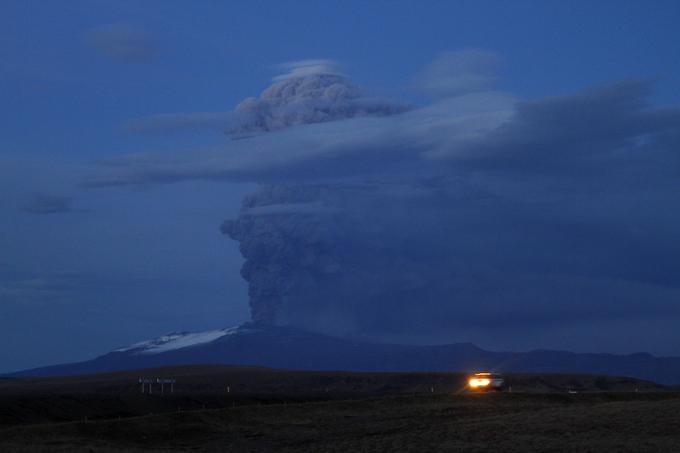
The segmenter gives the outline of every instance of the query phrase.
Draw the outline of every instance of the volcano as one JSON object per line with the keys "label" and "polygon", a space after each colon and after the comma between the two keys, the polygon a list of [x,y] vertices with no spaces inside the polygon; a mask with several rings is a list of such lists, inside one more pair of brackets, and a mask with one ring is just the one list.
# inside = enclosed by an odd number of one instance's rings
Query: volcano
{"label": "volcano", "polygon": [[535,350],[527,352],[496,352],[484,350],[470,343],[462,343],[435,345],[409,345],[365,342],[319,334],[292,328],[253,323],[247,323],[236,327],[196,333],[176,332],[121,348],[87,361],[50,366],[20,371],[9,375],[17,377],[74,375],[137,369],[171,365],[212,364],[251,365],[300,370],[369,371],[448,371],[469,372],[482,369],[498,372],[562,373],[606,374],[644,379],[663,384],[680,384],[680,357],[656,357],[646,353],[623,355],[596,353],[577,353],[549,350]]}

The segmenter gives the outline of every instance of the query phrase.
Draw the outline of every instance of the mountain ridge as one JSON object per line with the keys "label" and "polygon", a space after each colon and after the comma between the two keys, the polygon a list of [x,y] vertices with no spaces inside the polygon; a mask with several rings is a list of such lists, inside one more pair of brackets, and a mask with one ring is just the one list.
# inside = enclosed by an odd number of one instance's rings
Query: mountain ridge
{"label": "mountain ridge", "polygon": [[586,353],[541,349],[524,352],[487,351],[471,343],[458,343],[435,345],[415,345],[375,343],[329,336],[290,328],[251,323],[247,323],[236,327],[195,333],[175,333],[115,350],[90,360],[29,369],[7,374],[4,376],[19,377],[74,375],[173,365],[213,364],[249,365],[302,370],[367,371],[448,371],[469,372],[482,369],[503,372],[605,374],[645,379],[664,384],[680,384],[680,357],[656,357],[647,353],[635,353],[624,355],[601,353]]}

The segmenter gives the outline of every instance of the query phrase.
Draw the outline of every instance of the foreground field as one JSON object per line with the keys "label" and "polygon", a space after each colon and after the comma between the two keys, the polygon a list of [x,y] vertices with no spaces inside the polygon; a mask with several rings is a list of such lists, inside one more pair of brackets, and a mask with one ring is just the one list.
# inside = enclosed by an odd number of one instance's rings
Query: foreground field
{"label": "foreground field", "polygon": [[143,450],[172,451],[232,451],[236,452],[293,451],[325,452],[386,451],[490,451],[516,452],[537,451],[677,451],[680,440],[680,398],[672,394],[652,395],[553,395],[491,394],[483,395],[389,397],[361,400],[251,406],[138,417],[118,420],[77,422],[10,427],[1,431],[0,450],[7,452],[42,451],[139,451]]}
{"label": "foreground field", "polygon": [[[113,375],[6,383],[0,389],[0,413],[4,414],[0,435],[0,452],[142,451],[325,452],[388,451],[493,451],[512,452],[539,451],[678,451],[680,443],[680,394],[647,383],[617,378],[578,376],[512,376],[521,392],[488,394],[468,394],[455,389],[463,375],[396,373],[384,374],[300,373],[258,369],[191,369],[173,370],[185,376],[185,390],[174,395],[140,395],[127,381],[132,375]],[[242,395],[224,394],[222,383],[228,377]],[[582,386],[580,393],[568,393],[563,386]],[[596,391],[599,387],[608,387],[608,392]],[[639,391],[623,391],[632,386]]]}

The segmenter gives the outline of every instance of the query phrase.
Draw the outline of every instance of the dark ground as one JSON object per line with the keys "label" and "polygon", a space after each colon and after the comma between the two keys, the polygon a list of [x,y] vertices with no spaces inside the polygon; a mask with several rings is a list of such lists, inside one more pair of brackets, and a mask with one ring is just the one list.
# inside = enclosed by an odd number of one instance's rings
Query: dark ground
{"label": "dark ground", "polygon": [[[447,373],[362,373],[296,372],[244,367],[198,366],[77,377],[23,380],[0,380],[0,452],[51,451],[230,451],[237,452],[294,451],[315,452],[396,451],[485,451],[512,452],[537,451],[680,451],[680,393],[648,382],[625,378],[570,375],[508,375],[513,393],[471,394],[462,391],[465,375]],[[175,395],[141,395],[137,377],[171,376],[178,378]]]}

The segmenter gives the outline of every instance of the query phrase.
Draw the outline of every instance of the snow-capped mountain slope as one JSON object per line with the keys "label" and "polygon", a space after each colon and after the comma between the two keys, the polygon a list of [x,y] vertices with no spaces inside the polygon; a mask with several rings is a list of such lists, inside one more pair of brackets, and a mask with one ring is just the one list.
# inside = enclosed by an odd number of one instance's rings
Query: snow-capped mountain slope
{"label": "snow-capped mountain slope", "polygon": [[371,343],[339,338],[288,328],[252,323],[248,323],[237,327],[198,333],[174,333],[119,349],[88,361],[27,370],[13,374],[13,376],[49,376],[86,374],[173,365],[210,364],[252,365],[303,370],[388,371],[471,371],[486,370],[504,372],[568,373],[604,374],[633,377],[668,384],[680,384],[680,358],[668,357],[659,358],[643,353],[624,355],[581,353],[541,350],[522,353],[485,351],[470,343],[423,346]]}
{"label": "snow-capped mountain slope", "polygon": [[134,354],[156,354],[189,347],[211,342],[226,335],[232,335],[239,331],[238,327],[194,333],[190,332],[175,332],[164,335],[156,339],[145,341],[126,347],[115,350],[114,352],[130,352]]}

